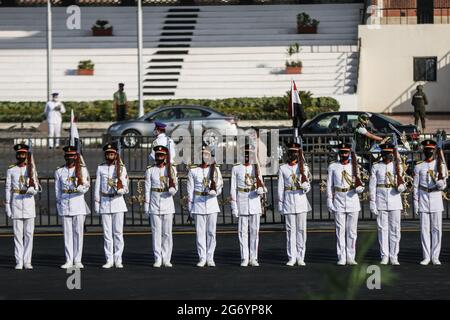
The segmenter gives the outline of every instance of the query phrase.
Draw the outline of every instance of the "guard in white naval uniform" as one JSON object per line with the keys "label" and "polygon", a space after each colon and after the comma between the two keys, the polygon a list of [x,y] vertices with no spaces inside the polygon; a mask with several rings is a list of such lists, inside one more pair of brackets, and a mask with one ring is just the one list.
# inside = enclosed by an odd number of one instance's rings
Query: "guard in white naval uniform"
{"label": "guard in white naval uniform", "polygon": [[[398,257],[401,234],[401,212],[403,209],[401,193],[405,191],[406,187],[404,183],[399,184],[397,179],[396,168],[397,164],[394,161],[394,154],[395,150],[393,144],[383,144],[378,147],[380,147],[382,160],[372,166],[369,184],[370,211],[377,217],[378,239],[380,247],[381,259],[381,265],[387,265],[390,259],[391,265],[399,265]],[[401,176],[403,174],[403,170],[400,164],[398,168]]]}
{"label": "guard in white naval uniform", "polygon": [[[260,172],[259,165],[255,160],[255,151],[247,144],[244,148],[244,164],[237,164],[232,168],[231,177],[231,185],[230,189],[232,214],[238,219],[238,229],[241,257],[241,266],[245,267],[249,265],[254,266],[259,266],[258,259],[259,230],[260,226],[260,217],[262,214],[261,197],[266,191],[263,184],[263,179]],[[260,184],[263,186],[258,186]]]}
{"label": "guard in white naval uniform", "polygon": [[57,149],[59,146],[61,133],[62,119],[62,113],[67,112],[62,102],[58,98],[58,93],[52,93],[52,100],[47,102],[44,112],[45,113],[48,124],[49,148],[53,148],[55,146]]}
{"label": "guard in white naval uniform", "polygon": [[13,220],[15,255],[16,264],[15,269],[19,270],[24,269],[33,269],[31,262],[32,258],[35,211],[35,201],[34,196],[37,194],[39,186],[35,167],[30,169],[30,165],[34,167],[34,163],[28,163],[31,159],[27,157],[29,150],[29,146],[25,144],[21,143],[14,146],[16,154],[17,163],[9,167],[7,171],[5,188],[6,194],[5,200],[6,215]]}
{"label": "guard in white naval uniform", "polygon": [[153,267],[161,267],[162,264],[166,267],[172,267],[171,259],[173,243],[172,232],[173,218],[175,213],[175,209],[173,197],[176,193],[178,189],[177,173],[175,167],[171,165],[171,175],[169,176],[169,167],[167,163],[168,149],[164,146],[156,146],[154,148],[156,165],[148,167],[145,173],[145,204],[144,211],[149,217],[152,233],[152,238],[153,250],[155,261]]}
{"label": "guard in white naval uniform", "polygon": [[104,238],[104,248],[106,259],[106,264],[102,267],[107,269],[116,266],[116,268],[123,268],[122,255],[124,248],[123,228],[124,222],[124,215],[127,210],[124,195],[128,193],[128,177],[126,168],[123,164],[118,153],[118,147],[116,143],[109,143],[104,146],[105,158],[105,162],[98,166],[96,174],[95,193],[95,212],[101,215]]}
{"label": "guard in white naval uniform", "polygon": [[338,265],[354,265],[358,264],[355,260],[356,252],[357,228],[358,219],[360,208],[360,200],[358,194],[364,192],[364,186],[355,187],[355,183],[353,175],[352,166],[350,159],[350,154],[351,146],[345,143],[339,144],[339,161],[330,164],[328,168],[327,189],[327,206],[330,212],[335,215],[336,232],[337,240],[337,247]]}
{"label": "guard in white naval uniform", "polygon": [[64,146],[66,164],[55,171],[55,189],[58,214],[63,217],[64,240],[66,263],[60,267],[66,269],[74,267],[77,268],[83,268],[82,259],[83,242],[85,217],[90,211],[85,201],[84,194],[90,189],[90,181],[89,174],[86,167],[82,166],[77,171],[77,163],[78,159],[77,148],[73,146]]}
{"label": "guard in white naval uniform", "polygon": [[220,211],[219,205],[217,197],[221,194],[223,185],[222,177],[218,166],[211,162],[212,158],[210,147],[202,146],[202,163],[199,167],[193,166],[189,169],[187,184],[188,208],[190,217],[195,219],[197,250],[199,257],[198,267],[204,267],[206,264],[211,267],[215,267],[214,257],[214,253],[216,245],[216,230],[217,216]]}
{"label": "guard in white naval uniform", "polygon": [[150,154],[149,160],[152,162],[156,161],[155,160],[155,153],[154,148],[157,146],[164,146],[168,148],[170,153],[170,159],[171,163],[174,163],[175,151],[175,145],[174,140],[167,136],[165,132],[166,124],[163,123],[158,121],[155,121],[155,125],[154,134],[156,137],[152,144],[152,150]]}
{"label": "guard in white naval uniform", "polygon": [[299,156],[300,144],[296,143],[291,143],[287,145],[288,151],[288,163],[281,166],[278,175],[278,196],[279,200],[278,207],[279,212],[284,216],[286,225],[287,251],[288,259],[287,266],[295,266],[296,262],[300,266],[304,266],[305,253],[306,249],[307,229],[307,213],[312,210],[306,195],[311,188],[308,178],[309,170],[306,164],[302,159],[303,169],[299,163]]}
{"label": "guard in white naval uniform", "polygon": [[[442,228],[442,213],[444,209],[443,203],[442,192],[446,189],[447,185],[446,181],[448,174],[445,162],[442,162],[441,168],[438,168],[438,164],[434,156],[434,152],[436,148],[436,142],[432,140],[424,140],[422,143],[425,160],[417,164],[414,169],[414,212],[420,216],[421,234],[421,240],[423,252],[423,258],[422,265],[427,265],[431,262],[436,265],[440,265],[439,257],[441,248]],[[443,173],[441,178],[439,172]]]}

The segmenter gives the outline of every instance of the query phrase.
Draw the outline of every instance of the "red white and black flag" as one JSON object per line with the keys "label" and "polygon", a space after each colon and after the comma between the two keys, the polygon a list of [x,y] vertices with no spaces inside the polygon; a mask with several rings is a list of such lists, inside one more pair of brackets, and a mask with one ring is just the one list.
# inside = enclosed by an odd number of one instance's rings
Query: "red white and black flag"
{"label": "red white and black flag", "polygon": [[291,82],[291,89],[290,96],[289,100],[288,113],[291,118],[294,118],[296,115],[296,111],[300,108],[302,103],[301,102],[300,97],[295,83],[292,79]]}

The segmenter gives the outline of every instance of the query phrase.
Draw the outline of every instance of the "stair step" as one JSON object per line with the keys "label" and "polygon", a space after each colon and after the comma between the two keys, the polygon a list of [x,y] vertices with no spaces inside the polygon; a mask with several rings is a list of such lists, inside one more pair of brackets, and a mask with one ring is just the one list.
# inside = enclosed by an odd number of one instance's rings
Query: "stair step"
{"label": "stair step", "polygon": [[175,85],[169,85],[165,86],[143,86],[144,89],[175,89],[178,87]]}
{"label": "stair step", "polygon": [[159,42],[189,42],[193,40],[190,38],[161,38],[160,37]]}
{"label": "stair step", "polygon": [[171,8],[167,11],[170,12],[200,12],[200,8]]}
{"label": "stair step", "polygon": [[198,14],[168,14],[167,13],[166,18],[187,18],[191,19],[194,18],[198,18]]}
{"label": "stair step", "polygon": [[195,24],[198,22],[195,20],[166,20],[165,19],[164,24]]}
{"label": "stair step", "polygon": [[149,72],[147,73],[145,74],[147,75],[180,75],[180,72]]}
{"label": "stair step", "polygon": [[146,69],[170,69],[168,68],[173,69],[180,69],[183,67],[179,65],[159,65],[157,66],[150,66]]}
{"label": "stair step", "polygon": [[188,50],[159,50],[154,54],[166,55],[170,55],[183,54],[188,54]]}
{"label": "stair step", "polygon": [[161,59],[155,58],[153,59],[152,59],[148,62],[159,62],[157,63],[162,62],[182,62],[185,60],[181,58],[177,59],[179,58],[167,59]]}
{"label": "stair step", "polygon": [[143,95],[146,96],[164,95],[170,96],[174,96],[175,94],[175,92],[144,92]]}
{"label": "stair step", "polygon": [[161,48],[189,48],[190,46],[190,44],[160,44],[156,47]]}
{"label": "stair step", "polygon": [[195,26],[165,26],[164,25],[163,30],[194,30],[195,28]]}
{"label": "stair step", "polygon": [[193,36],[193,32],[163,32],[162,31],[161,36]]}

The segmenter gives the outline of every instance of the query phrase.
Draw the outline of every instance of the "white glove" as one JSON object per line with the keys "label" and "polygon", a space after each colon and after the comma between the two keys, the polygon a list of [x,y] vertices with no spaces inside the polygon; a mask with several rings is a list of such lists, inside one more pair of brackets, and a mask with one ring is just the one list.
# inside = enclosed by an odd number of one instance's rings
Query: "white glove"
{"label": "white glove", "polygon": [[88,190],[88,188],[84,187],[86,186],[81,185],[77,187],[77,191],[78,193],[85,194]]}
{"label": "white glove", "polygon": [[301,184],[301,188],[305,190],[309,190],[311,186],[309,182],[304,182]]}
{"label": "white glove", "polygon": [[278,204],[278,211],[281,212],[283,211],[283,202],[280,201]]}
{"label": "white glove", "polygon": [[117,189],[117,194],[121,196],[125,194],[125,190],[122,188],[118,190]]}
{"label": "white glove", "polygon": [[191,215],[193,204],[194,203],[190,202],[188,204],[188,210],[190,215]]}
{"label": "white glove", "polygon": [[438,190],[443,191],[445,188],[446,187],[445,180],[441,179],[442,180],[438,180],[436,183],[436,187],[437,185]]}
{"label": "white glove", "polygon": [[260,194],[260,196],[264,194],[264,189],[262,187],[258,187],[256,191],[259,196]]}
{"label": "white glove", "polygon": [[217,196],[217,192],[214,190],[210,190],[208,194],[211,196]]}
{"label": "white glove", "polygon": [[370,204],[370,210],[374,215],[378,216],[379,213],[376,207],[376,204],[375,203],[371,201]]}
{"label": "white glove", "polygon": [[144,213],[147,215],[149,211],[149,203],[145,202],[144,205]]}
{"label": "white glove", "polygon": [[336,211],[336,208],[334,206],[333,201],[331,198],[327,200],[327,206],[329,210],[329,211],[334,212]]}
{"label": "white glove", "polygon": [[416,202],[415,200],[414,205],[414,211],[415,215],[417,215],[418,217],[419,213],[419,206],[418,201]]}
{"label": "white glove", "polygon": [[26,192],[27,195],[31,195],[33,196],[37,194],[37,190],[33,187],[29,187]]}
{"label": "white glove", "polygon": [[7,217],[10,218],[12,217],[12,214],[11,209],[9,204],[6,204],[5,207]]}
{"label": "white glove", "polygon": [[95,203],[94,207],[95,213],[99,214],[100,208],[100,203],[97,201],[95,201]]}
{"label": "white glove", "polygon": [[355,189],[356,193],[360,194],[364,192],[365,188],[363,186],[359,186]]}
{"label": "white glove", "polygon": [[401,184],[397,187],[397,191],[400,193],[402,193],[402,192],[406,191],[406,187],[405,184]]}
{"label": "white glove", "polygon": [[238,210],[236,209],[232,209],[232,215],[237,218],[239,217],[238,212]]}
{"label": "white glove", "polygon": [[172,197],[173,196],[176,194],[177,190],[173,187],[172,187],[171,188],[170,187],[168,191]]}

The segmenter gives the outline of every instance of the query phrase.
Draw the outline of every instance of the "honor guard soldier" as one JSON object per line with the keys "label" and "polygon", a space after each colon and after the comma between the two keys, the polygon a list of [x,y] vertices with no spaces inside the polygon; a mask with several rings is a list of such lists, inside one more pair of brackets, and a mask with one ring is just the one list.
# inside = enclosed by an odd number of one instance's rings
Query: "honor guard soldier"
{"label": "honor guard soldier", "polygon": [[241,266],[246,267],[250,264],[252,266],[259,266],[258,259],[258,247],[259,239],[260,217],[262,214],[261,197],[266,191],[263,182],[258,163],[255,162],[255,150],[251,148],[247,143],[244,148],[244,164],[237,164],[232,168],[231,177],[231,185],[230,189],[232,214],[238,219],[238,229],[241,257]]}
{"label": "honor guard soldier", "polygon": [[89,174],[86,167],[80,165],[76,147],[72,146],[63,147],[66,164],[55,171],[55,187],[57,207],[58,213],[63,219],[64,239],[66,263],[60,267],[66,270],[73,267],[78,268],[83,268],[82,259],[83,242],[85,217],[90,211],[85,201],[84,194],[90,189],[90,181]]}
{"label": "honor guard soldier", "polygon": [[281,166],[278,175],[278,196],[279,200],[278,207],[279,212],[284,216],[286,225],[287,253],[289,260],[286,264],[288,266],[295,266],[295,264],[302,266],[306,265],[304,261],[306,248],[307,228],[307,213],[312,210],[306,195],[311,190],[310,182],[308,181],[309,169],[300,157],[300,144],[296,143],[291,143],[287,145],[288,151],[288,163]]}
{"label": "honor guard soldier", "polygon": [[175,168],[168,164],[168,149],[164,146],[157,146],[153,148],[156,164],[147,168],[145,175],[145,205],[144,210],[145,214],[149,216],[152,233],[152,242],[155,261],[153,267],[161,267],[162,264],[166,267],[172,267],[171,259],[173,243],[172,234],[172,227],[175,210],[173,197],[176,193],[178,189],[177,173]]}
{"label": "honor guard soldier", "polygon": [[401,234],[401,212],[403,209],[401,193],[405,191],[406,187],[403,181],[399,185],[398,173],[403,176],[403,170],[400,164],[395,163],[394,159],[395,146],[391,144],[382,144],[380,147],[382,160],[372,166],[369,184],[370,210],[377,218],[378,235],[381,257],[381,265],[387,265],[390,259],[391,265],[399,265],[398,257]]}
{"label": "honor guard soldier", "polygon": [[223,185],[222,177],[219,168],[212,160],[211,150],[207,145],[202,145],[202,163],[199,167],[191,166],[188,175],[187,185],[188,209],[190,217],[194,217],[196,228],[196,234],[197,250],[199,257],[198,267],[204,267],[206,264],[211,267],[215,267],[214,257],[214,253],[216,245],[216,230],[217,216],[220,211],[219,205],[217,197],[221,194]]}
{"label": "honor guard soldier", "polygon": [[166,124],[163,123],[158,121],[155,121],[155,128],[153,132],[156,137],[152,144],[152,150],[150,155],[150,159],[153,163],[155,160],[155,153],[154,148],[157,146],[164,146],[169,150],[169,154],[170,162],[174,164],[175,150],[175,144],[173,140],[167,136],[165,132]]}
{"label": "honor guard soldier", "polygon": [[353,166],[350,160],[350,155],[351,147],[348,143],[343,143],[338,146],[339,152],[339,161],[330,164],[328,168],[327,189],[327,206],[330,212],[335,215],[336,232],[337,240],[337,247],[338,265],[354,265],[358,264],[355,260],[356,252],[357,227],[359,212],[361,210],[360,201],[358,194],[364,192],[364,186],[359,186],[355,187],[353,172]]}
{"label": "honor guard soldier", "polygon": [[106,259],[106,264],[102,267],[106,269],[116,266],[116,268],[123,268],[122,259],[122,255],[124,248],[123,230],[124,220],[124,215],[127,211],[127,207],[123,196],[128,193],[128,177],[126,168],[122,162],[118,151],[118,147],[116,143],[108,143],[103,148],[105,155],[105,162],[99,165],[96,172],[95,195],[95,212],[101,215],[104,239],[104,248]]}
{"label": "honor guard soldier", "polygon": [[59,148],[62,124],[62,114],[66,112],[64,105],[58,98],[59,94],[57,93],[52,93],[52,100],[47,102],[45,108],[44,113],[46,117],[48,123],[48,127],[49,147],[51,150],[54,147]]}
{"label": "honor guard soldier", "polygon": [[5,206],[6,210],[6,215],[13,220],[16,268],[17,270],[26,269],[33,269],[31,262],[32,256],[33,241],[35,212],[35,201],[34,196],[37,194],[39,186],[35,167],[31,157],[29,155],[29,146],[22,143],[14,146],[17,162],[15,165],[11,165],[7,171],[5,188],[6,190]]}
{"label": "honor guard soldier", "polygon": [[440,265],[439,257],[441,248],[442,228],[442,213],[444,209],[443,203],[442,192],[446,189],[447,169],[444,161],[440,161],[440,165],[433,155],[436,148],[436,142],[432,140],[424,140],[422,143],[425,160],[417,164],[414,169],[414,208],[415,214],[420,216],[421,234],[421,240],[423,252],[423,258],[422,265],[427,265],[431,262],[436,265]]}

